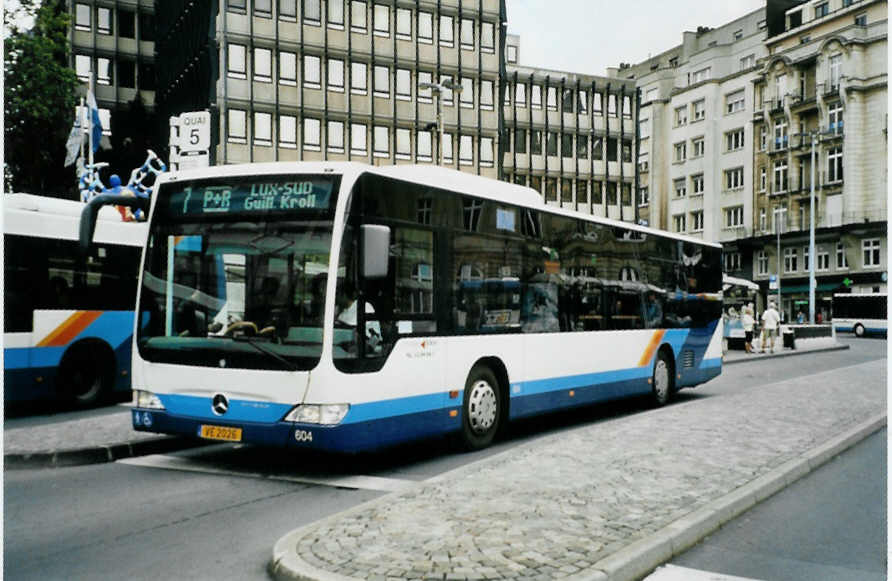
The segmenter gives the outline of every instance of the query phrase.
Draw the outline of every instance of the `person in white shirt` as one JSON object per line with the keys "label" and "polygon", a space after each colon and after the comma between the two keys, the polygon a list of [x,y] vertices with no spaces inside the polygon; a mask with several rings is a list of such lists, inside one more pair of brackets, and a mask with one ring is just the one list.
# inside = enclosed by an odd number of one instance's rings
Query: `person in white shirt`
{"label": "person in white shirt", "polygon": [[750,303],[742,309],[741,321],[745,334],[745,349],[748,354],[753,352],[752,344],[754,324],[755,322],[753,304]]}
{"label": "person in white shirt", "polygon": [[780,320],[780,316],[778,312],[775,308],[774,302],[769,302],[769,307],[763,312],[761,317],[762,325],[762,338],[761,353],[765,352],[766,339],[767,339],[771,352],[774,353],[774,342],[777,335]]}

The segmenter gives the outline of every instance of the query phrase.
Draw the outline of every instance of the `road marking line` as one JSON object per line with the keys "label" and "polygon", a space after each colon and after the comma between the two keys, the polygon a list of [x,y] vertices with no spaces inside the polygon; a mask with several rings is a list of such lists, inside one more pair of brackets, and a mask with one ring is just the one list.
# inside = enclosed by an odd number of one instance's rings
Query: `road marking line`
{"label": "road marking line", "polygon": [[331,477],[316,477],[281,475],[268,475],[256,472],[222,469],[200,464],[185,458],[174,457],[159,454],[118,460],[117,463],[153,468],[194,472],[218,475],[223,475],[309,484],[343,488],[375,490],[389,492],[394,492],[408,490],[417,486],[422,483],[410,480],[359,475],[355,476]]}
{"label": "road marking line", "polygon": [[753,578],[747,578],[687,568],[669,564],[659,567],[650,575],[643,580],[645,581],[760,581]]}

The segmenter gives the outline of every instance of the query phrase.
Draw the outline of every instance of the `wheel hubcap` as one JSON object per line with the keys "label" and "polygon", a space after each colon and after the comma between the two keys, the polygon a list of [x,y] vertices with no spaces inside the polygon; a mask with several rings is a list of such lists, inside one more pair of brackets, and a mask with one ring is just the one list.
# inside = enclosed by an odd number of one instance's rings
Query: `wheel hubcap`
{"label": "wheel hubcap", "polygon": [[473,384],[468,402],[468,418],[470,426],[475,433],[481,434],[491,429],[495,422],[497,411],[497,402],[495,392],[488,382],[484,380],[478,380]]}
{"label": "wheel hubcap", "polygon": [[656,364],[654,372],[654,390],[657,397],[661,400],[668,394],[669,384],[669,373],[667,364],[661,358]]}

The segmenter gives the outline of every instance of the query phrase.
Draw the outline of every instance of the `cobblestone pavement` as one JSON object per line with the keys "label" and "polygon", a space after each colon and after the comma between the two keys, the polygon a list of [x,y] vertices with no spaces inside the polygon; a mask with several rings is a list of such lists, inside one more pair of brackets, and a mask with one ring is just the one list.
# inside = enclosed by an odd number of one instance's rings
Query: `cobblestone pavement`
{"label": "cobblestone pavement", "polygon": [[436,478],[410,491],[392,494],[294,531],[277,542],[270,569],[278,578],[387,580],[394,579],[605,579],[611,555],[666,531],[666,527],[786,465],[845,432],[886,414],[886,359],[764,385],[726,396],[708,397],[590,425],[525,444]]}

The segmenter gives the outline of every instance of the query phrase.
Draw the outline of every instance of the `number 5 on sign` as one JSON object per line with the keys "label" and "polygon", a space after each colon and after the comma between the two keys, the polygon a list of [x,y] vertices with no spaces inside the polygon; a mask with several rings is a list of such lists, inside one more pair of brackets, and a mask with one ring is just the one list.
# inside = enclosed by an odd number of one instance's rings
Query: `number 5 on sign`
{"label": "number 5 on sign", "polygon": [[210,113],[205,111],[183,113],[179,117],[179,141],[178,145],[180,153],[208,151],[210,147],[210,129],[211,120]]}

